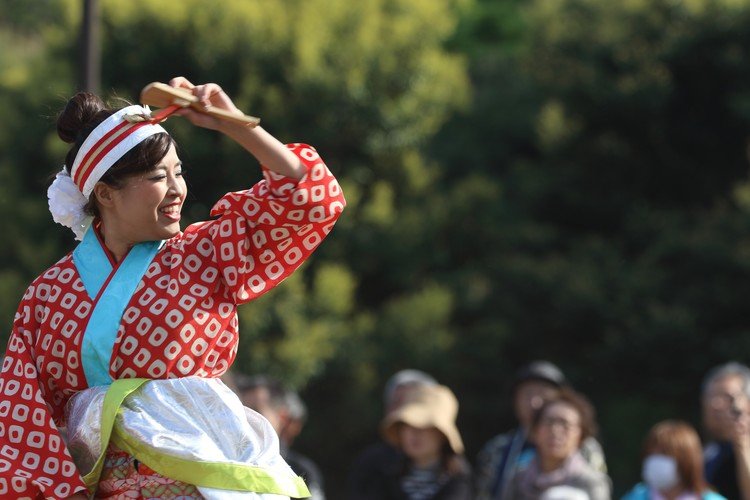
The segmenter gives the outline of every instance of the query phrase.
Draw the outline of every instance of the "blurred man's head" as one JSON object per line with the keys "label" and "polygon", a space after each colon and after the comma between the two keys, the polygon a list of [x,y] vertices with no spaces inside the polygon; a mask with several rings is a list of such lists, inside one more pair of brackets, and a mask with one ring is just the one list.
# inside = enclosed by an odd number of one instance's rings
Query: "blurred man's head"
{"label": "blurred man's head", "polygon": [[389,413],[400,406],[403,401],[405,396],[412,388],[424,385],[432,386],[437,385],[437,381],[433,377],[426,373],[419,370],[411,369],[406,369],[398,372],[391,376],[386,383],[384,391],[384,404],[385,414]]}
{"label": "blurred man's head", "polygon": [[287,413],[287,423],[279,434],[280,440],[290,446],[301,431],[307,419],[307,408],[297,392],[292,390],[287,389],[285,397],[285,405]]}
{"label": "blurred man's head", "polygon": [[236,377],[235,380],[240,399],[244,405],[256,411],[262,415],[269,421],[276,432],[280,435],[287,423],[288,415],[285,387],[278,380],[266,375],[257,375],[250,377]]}
{"label": "blurred man's head", "polygon": [[534,361],[521,368],[516,375],[513,387],[513,404],[515,414],[521,426],[526,429],[530,428],[535,412],[539,410],[545,402],[556,397],[562,387],[568,385],[560,369],[555,365],[546,361]]}
{"label": "blurred man's head", "polygon": [[731,441],[735,422],[741,415],[750,413],[750,368],[737,362],[730,362],[714,368],[705,377],[702,388],[702,410],[704,427],[711,438],[723,441]]}

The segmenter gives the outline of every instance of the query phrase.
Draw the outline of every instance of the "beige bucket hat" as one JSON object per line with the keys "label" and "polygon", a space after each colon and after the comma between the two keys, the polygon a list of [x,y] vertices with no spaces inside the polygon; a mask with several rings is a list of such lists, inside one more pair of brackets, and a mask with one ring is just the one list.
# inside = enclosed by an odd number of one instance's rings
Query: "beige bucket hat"
{"label": "beige bucket hat", "polygon": [[433,427],[440,431],[446,438],[452,450],[457,454],[463,454],[464,446],[459,432],[455,424],[458,408],[458,401],[450,389],[442,385],[421,385],[415,387],[407,393],[401,406],[387,414],[381,424],[381,430],[386,440],[394,445],[398,445],[398,423],[404,423],[416,428],[424,429]]}

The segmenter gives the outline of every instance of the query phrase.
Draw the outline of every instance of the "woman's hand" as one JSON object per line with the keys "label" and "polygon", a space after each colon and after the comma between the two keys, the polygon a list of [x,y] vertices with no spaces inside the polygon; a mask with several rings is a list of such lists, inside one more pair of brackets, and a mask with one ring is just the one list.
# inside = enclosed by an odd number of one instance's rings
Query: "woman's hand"
{"label": "woman's hand", "polygon": [[[173,87],[186,89],[191,91],[199,100],[202,105],[207,108],[218,108],[239,115],[243,114],[218,84],[211,83],[195,85],[185,78],[180,76],[170,80],[169,85]],[[228,127],[232,126],[231,122],[214,117],[187,107],[176,112],[176,114],[186,117],[194,125],[210,129],[223,131]]]}
{"label": "woman's hand", "polygon": [[[175,113],[187,118],[193,124],[202,127],[220,131],[234,140],[253,155],[259,162],[271,170],[282,175],[300,180],[305,175],[306,171],[299,158],[288,150],[285,146],[261,127],[249,127],[213,117],[190,108],[183,108]],[[188,89],[196,96],[204,106],[220,108],[233,113],[242,114],[218,84],[210,83],[196,86],[183,77],[175,77],[168,83],[174,87]]]}

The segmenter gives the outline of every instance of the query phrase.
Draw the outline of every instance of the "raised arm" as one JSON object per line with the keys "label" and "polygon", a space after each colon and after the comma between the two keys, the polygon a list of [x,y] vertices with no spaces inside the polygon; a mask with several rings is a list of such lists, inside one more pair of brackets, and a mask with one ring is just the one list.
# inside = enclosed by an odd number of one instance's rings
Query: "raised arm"
{"label": "raised arm", "polygon": [[[194,125],[219,131],[231,138],[252,154],[259,162],[269,169],[281,175],[299,180],[304,176],[307,171],[301,163],[298,157],[291,152],[279,141],[260,126],[253,127],[234,123],[226,120],[222,120],[197,111],[191,108],[186,108],[176,112],[188,119]],[[224,92],[220,86],[214,83],[195,85],[183,77],[175,77],[168,83],[172,86],[189,89],[198,97],[204,106],[220,108],[233,113],[242,114],[236,107],[229,96]]]}

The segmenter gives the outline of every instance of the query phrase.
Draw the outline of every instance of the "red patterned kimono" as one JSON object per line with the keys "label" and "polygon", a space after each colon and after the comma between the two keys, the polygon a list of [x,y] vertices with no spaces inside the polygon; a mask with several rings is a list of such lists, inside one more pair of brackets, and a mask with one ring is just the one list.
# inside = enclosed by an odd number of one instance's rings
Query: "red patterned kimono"
{"label": "red patterned kimono", "polygon": [[[299,267],[330,231],[345,204],[340,187],[313,148],[296,143],[288,147],[300,157],[308,172],[299,182],[264,169],[264,179],[250,189],[225,195],[210,211],[215,220],[191,225],[182,233],[163,244],[125,307],[109,364],[111,379],[135,378],[163,379],[191,376],[218,377],[225,373],[235,357],[238,343],[237,305],[247,302],[270,290]],[[71,255],[66,256],[41,275],[29,286],[19,306],[0,377],[0,498],[65,498],[86,488],[57,427],[64,426],[64,407],[70,396],[88,387],[81,354],[82,337],[97,299],[88,294]]]}

